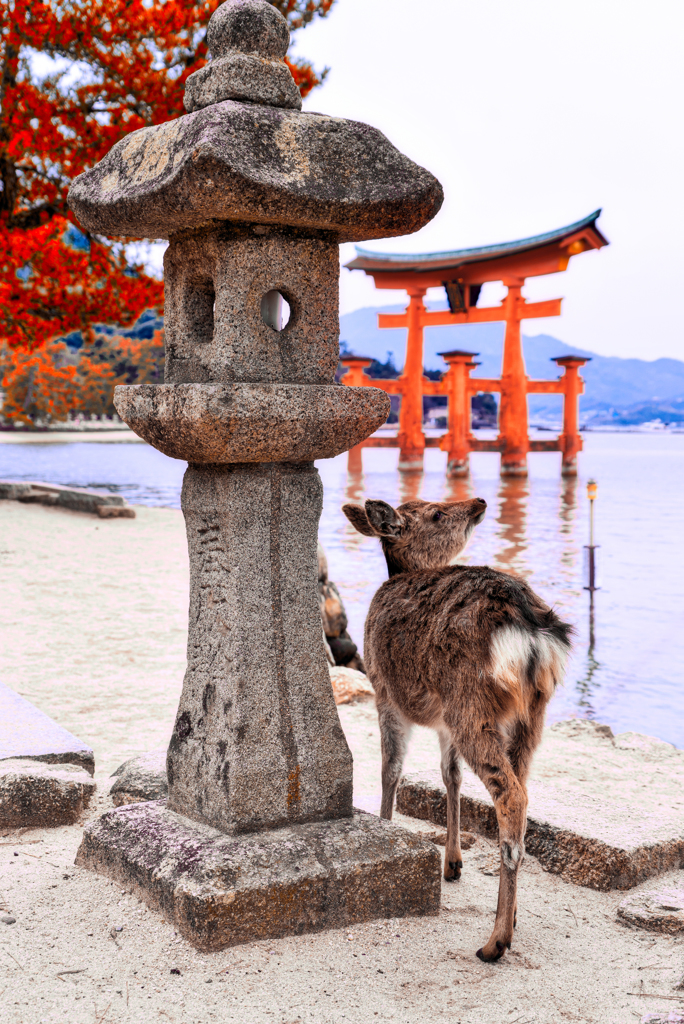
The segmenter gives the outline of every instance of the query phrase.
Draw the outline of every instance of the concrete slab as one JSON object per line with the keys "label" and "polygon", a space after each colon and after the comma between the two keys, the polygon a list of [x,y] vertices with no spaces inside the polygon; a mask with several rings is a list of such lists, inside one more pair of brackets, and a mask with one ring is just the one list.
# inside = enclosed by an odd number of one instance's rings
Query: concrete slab
{"label": "concrete slab", "polygon": [[[526,849],[537,858],[544,869],[560,875],[564,880],[600,890],[627,889],[663,872],[684,866],[684,752],[654,738],[630,732],[614,737],[609,727],[574,719],[548,728],[536,756],[530,780]],[[446,825],[446,796],[439,772],[422,771],[404,777],[397,793],[397,810],[442,825]],[[498,833],[493,803],[479,779],[465,769],[461,800],[461,827],[496,839]]]}
{"label": "concrete slab", "polygon": [[92,777],[95,765],[93,750],[62,727],[19,694],[4,684],[0,682],[0,762],[12,758],[30,759],[55,764],[72,764],[84,768]]}
{"label": "concrete slab", "polygon": [[0,499],[15,500],[25,504],[38,504],[66,508],[71,510],[97,514],[102,518],[135,518],[135,511],[122,496],[106,491],[74,487],[67,487],[62,485],[32,481],[16,481],[0,480]]}
{"label": "concrete slab", "polygon": [[618,919],[628,925],[648,930],[670,934],[679,934],[684,932],[684,888],[663,887],[658,889],[644,890],[630,896],[619,905],[617,912]]}
{"label": "concrete slab", "polygon": [[25,827],[38,828],[53,827],[72,824],[78,821],[87,807],[96,789],[96,784],[84,769],[71,764],[46,764],[27,759],[8,759],[0,763],[0,826],[15,828]]}
{"label": "concrete slab", "polygon": [[162,800],[119,807],[86,826],[75,864],[116,880],[162,913],[195,948],[205,951],[219,950],[247,941],[308,933],[378,919],[439,913],[441,889],[440,855],[434,844],[392,823],[359,811],[347,818],[302,824],[250,834],[228,835],[168,810]]}

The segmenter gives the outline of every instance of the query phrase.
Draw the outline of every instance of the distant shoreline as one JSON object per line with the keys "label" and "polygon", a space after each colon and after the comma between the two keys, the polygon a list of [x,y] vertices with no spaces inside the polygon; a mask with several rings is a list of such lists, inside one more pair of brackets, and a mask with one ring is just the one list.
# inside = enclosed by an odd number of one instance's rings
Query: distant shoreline
{"label": "distant shoreline", "polygon": [[[57,429],[17,430],[8,430],[0,428],[0,445],[16,443],[23,444],[102,443],[147,443],[126,426],[106,428],[96,427]],[[647,435],[675,435],[684,434],[684,427],[675,428],[665,427],[641,427],[637,425],[616,426],[589,426],[580,428],[582,433],[618,434],[633,433]],[[552,434],[560,433],[559,428],[537,425],[530,428],[531,433]],[[496,430],[476,430],[475,435],[479,437],[495,436]],[[427,428],[425,432],[426,436],[441,436],[442,431]],[[387,428],[381,427],[376,433],[388,434]],[[396,426],[392,425],[389,432],[396,433]]]}
{"label": "distant shoreline", "polygon": [[128,427],[123,425],[115,428],[96,429],[34,430],[28,430],[14,431],[0,430],[0,444],[25,443],[41,444],[77,442],[82,443],[146,443]]}

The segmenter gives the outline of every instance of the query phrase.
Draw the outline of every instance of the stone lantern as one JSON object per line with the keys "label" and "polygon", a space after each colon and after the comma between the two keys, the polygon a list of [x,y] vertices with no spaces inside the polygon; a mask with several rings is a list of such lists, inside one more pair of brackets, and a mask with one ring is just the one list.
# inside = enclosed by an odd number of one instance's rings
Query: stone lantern
{"label": "stone lantern", "polygon": [[[432,844],[352,807],[352,758],[339,722],[322,643],[317,597],[317,535],[323,491],[313,460],[337,456],[365,439],[387,418],[390,400],[379,389],[338,386],[334,380],[339,348],[338,243],[409,233],[427,223],[441,206],[442,189],[434,177],[397,151],[381,133],[364,124],[302,111],[300,95],[283,59],[290,39],[286,20],[265,0],[227,0],[210,19],[207,39],[213,60],[187,80],[184,117],[132,133],[72,184],[68,203],[85,228],[103,234],[170,239],[165,258],[165,384],[117,387],[115,401],[120,416],[146,441],[173,458],[188,460],[181,498],[189,545],[191,584],[187,670],[167,759],[169,801],[129,805],[106,814],[86,829],[77,862],[127,883],[172,920],[198,948],[217,949],[240,941],[342,925],[374,917],[436,912],[440,888],[439,858]],[[289,304],[290,320],[283,324],[282,304]]]}

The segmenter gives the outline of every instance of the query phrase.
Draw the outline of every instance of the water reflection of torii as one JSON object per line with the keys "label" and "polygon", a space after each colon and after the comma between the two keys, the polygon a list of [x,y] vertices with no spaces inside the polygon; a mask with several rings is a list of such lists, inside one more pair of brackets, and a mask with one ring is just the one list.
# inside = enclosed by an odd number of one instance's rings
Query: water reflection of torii
{"label": "water reflection of torii", "polygon": [[498,493],[499,501],[499,512],[497,520],[501,525],[501,538],[506,544],[495,557],[499,568],[520,571],[522,567],[518,562],[528,549],[527,531],[527,503],[529,496],[529,489],[526,477],[501,477]]}

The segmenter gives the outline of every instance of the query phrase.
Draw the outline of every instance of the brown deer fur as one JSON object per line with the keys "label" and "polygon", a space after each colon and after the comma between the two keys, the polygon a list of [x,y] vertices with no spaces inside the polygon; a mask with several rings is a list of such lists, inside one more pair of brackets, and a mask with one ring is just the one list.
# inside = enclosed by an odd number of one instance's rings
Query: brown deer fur
{"label": "brown deer fur", "polygon": [[499,897],[493,934],[477,955],[486,962],[496,960],[510,947],[515,923],[517,875],[523,856],[527,803],[526,781],[534,751],[540,741],[546,705],[562,677],[572,632],[521,578],[486,567],[451,564],[485,514],[485,500],[443,503],[412,500],[395,509],[381,501],[366,501],[365,508],[348,504],[342,509],[354,527],[364,535],[380,538],[390,576],[373,597],[366,622],[364,658],[376,696],[382,747],[382,817],[390,820],[411,727],[415,724],[435,728],[440,740],[442,774],[447,793],[447,834],[444,876],[449,881],[460,878],[462,863],[459,830],[460,758],[464,759],[485,784],[493,800],[498,820],[501,863]]}

